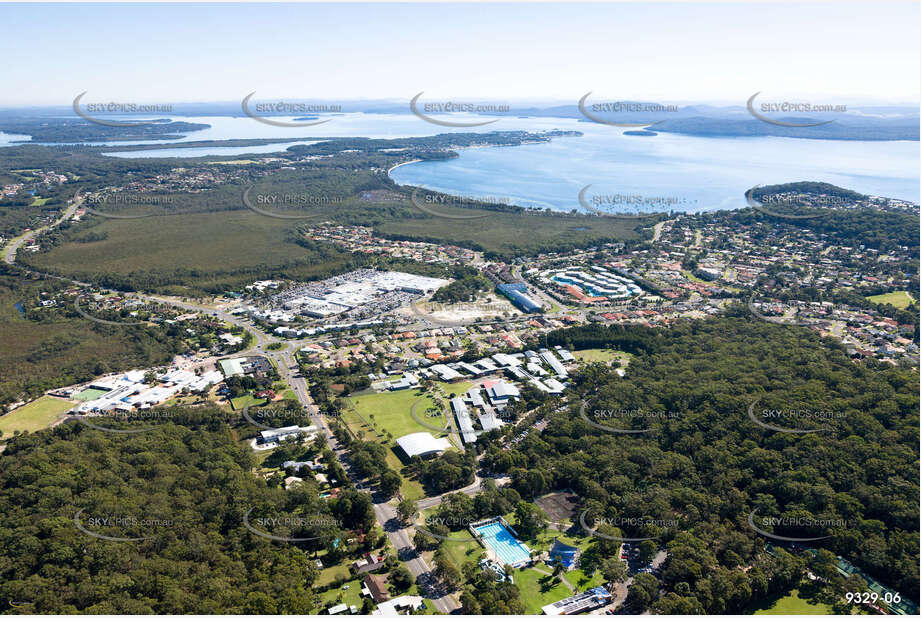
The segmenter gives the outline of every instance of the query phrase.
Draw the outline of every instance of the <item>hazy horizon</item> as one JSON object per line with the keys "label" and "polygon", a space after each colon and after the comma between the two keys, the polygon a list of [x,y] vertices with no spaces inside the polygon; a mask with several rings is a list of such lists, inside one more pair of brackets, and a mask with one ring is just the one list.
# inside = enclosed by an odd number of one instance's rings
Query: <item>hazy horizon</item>
{"label": "hazy horizon", "polygon": [[779,4],[775,3],[535,4],[417,4],[212,4],[2,4],[0,20],[5,24],[0,51],[7,60],[0,108],[66,106],[84,90],[92,100],[146,103],[235,103],[254,90],[261,99],[404,102],[423,90],[428,100],[501,100],[552,105],[571,104],[591,90],[597,98],[720,106],[741,105],[755,92],[820,102],[860,105],[915,105],[921,100],[918,3]]}

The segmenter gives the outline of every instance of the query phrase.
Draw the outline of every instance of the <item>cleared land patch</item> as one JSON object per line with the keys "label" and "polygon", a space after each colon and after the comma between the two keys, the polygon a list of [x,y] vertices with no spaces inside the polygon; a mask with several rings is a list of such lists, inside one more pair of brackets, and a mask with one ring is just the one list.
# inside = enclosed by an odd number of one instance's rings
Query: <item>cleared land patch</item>
{"label": "cleared land patch", "polygon": [[588,349],[573,351],[573,355],[579,360],[587,363],[594,362],[600,362],[608,364],[615,360],[623,361],[625,364],[629,364],[631,356],[629,353],[613,350],[603,349]]}
{"label": "cleared land patch", "polygon": [[880,304],[890,304],[898,308],[903,309],[907,308],[913,301],[912,297],[905,291],[898,291],[867,297],[866,298],[872,302]]}

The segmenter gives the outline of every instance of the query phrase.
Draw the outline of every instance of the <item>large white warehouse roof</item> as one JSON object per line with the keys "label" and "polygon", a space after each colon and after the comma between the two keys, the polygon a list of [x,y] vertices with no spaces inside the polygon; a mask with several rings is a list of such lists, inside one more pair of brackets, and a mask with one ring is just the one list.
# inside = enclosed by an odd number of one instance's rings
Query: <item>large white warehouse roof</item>
{"label": "large white warehouse roof", "polygon": [[418,432],[416,433],[408,434],[396,440],[397,445],[403,450],[407,457],[420,456],[424,456],[442,452],[449,448],[450,444],[446,438],[435,438],[430,434],[426,432]]}

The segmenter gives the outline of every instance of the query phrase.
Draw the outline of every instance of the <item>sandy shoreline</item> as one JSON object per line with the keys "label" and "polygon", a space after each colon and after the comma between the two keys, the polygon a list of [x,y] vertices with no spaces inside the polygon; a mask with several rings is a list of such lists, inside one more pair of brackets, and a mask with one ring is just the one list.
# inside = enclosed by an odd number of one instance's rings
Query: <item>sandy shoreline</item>
{"label": "sandy shoreline", "polygon": [[387,172],[388,178],[391,172],[399,167],[422,161],[422,159],[416,159],[397,164],[388,169]]}

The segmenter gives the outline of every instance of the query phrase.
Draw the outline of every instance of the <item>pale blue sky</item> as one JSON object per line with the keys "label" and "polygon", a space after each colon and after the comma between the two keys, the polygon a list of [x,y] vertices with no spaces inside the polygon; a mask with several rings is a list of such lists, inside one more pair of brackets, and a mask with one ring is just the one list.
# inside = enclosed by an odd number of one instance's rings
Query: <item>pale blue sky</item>
{"label": "pale blue sky", "polygon": [[237,101],[254,89],[262,97],[328,99],[387,98],[406,100],[424,89],[426,99],[453,98],[515,99],[538,98],[572,102],[590,90],[601,96],[687,102],[704,101],[741,104],[756,91],[812,97],[818,102],[849,103],[868,98],[896,102],[918,102],[920,78],[919,3],[838,3],[810,4],[452,4],[160,4],[62,4],[0,5],[0,105],[69,104],[78,93],[89,90],[88,99],[138,102]]}

